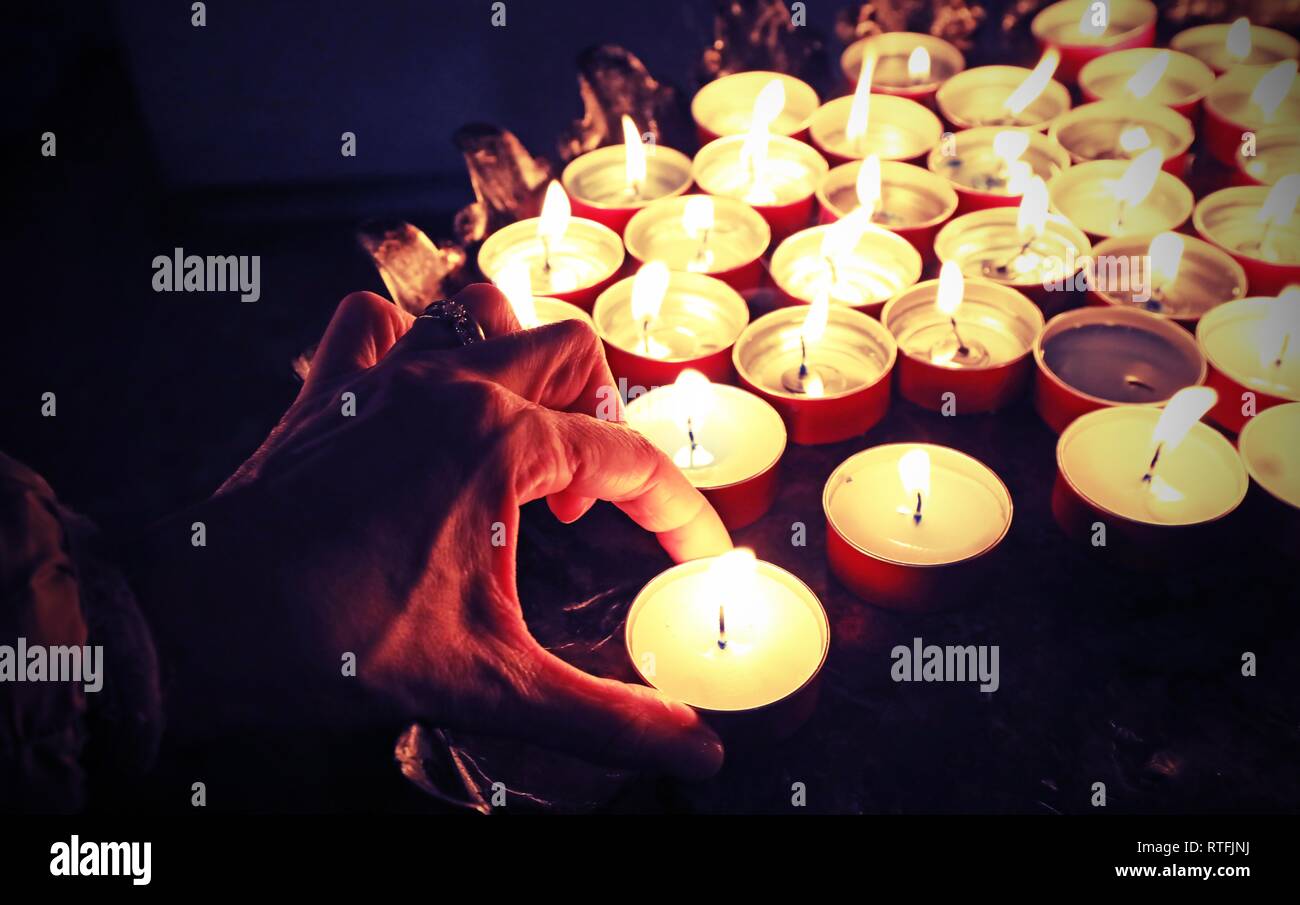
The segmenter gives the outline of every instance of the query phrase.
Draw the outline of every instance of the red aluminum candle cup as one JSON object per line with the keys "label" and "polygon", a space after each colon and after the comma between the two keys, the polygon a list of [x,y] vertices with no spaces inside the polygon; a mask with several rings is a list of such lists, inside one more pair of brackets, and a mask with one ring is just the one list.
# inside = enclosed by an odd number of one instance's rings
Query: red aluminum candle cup
{"label": "red aluminum candle cup", "polygon": [[[1090,305],[1130,307],[1168,318],[1189,331],[1194,331],[1200,318],[1216,306],[1244,297],[1247,290],[1247,279],[1244,269],[1226,253],[1211,244],[1189,236],[1182,237],[1184,251],[1175,279],[1167,285],[1152,286],[1149,252],[1153,236],[1109,238],[1094,247],[1094,266],[1089,295]],[[1128,280],[1111,278],[1125,273],[1129,275]]]}
{"label": "red aluminum candle cup", "polygon": [[[821,674],[830,645],[830,622],[817,596],[800,579],[772,563],[757,561],[753,582],[734,602],[738,610],[726,623],[736,646],[709,648],[720,629],[708,621],[728,603],[726,582],[707,574],[719,557],[684,562],[654,577],[638,594],[628,610],[624,642],[633,668],[644,683],[690,706],[720,735],[729,748],[768,744],[790,737],[815,711]],[[734,653],[753,663],[752,668],[727,673],[722,658]],[[765,617],[745,618],[766,602],[771,601]],[[737,685],[740,675],[757,685]]]}
{"label": "red aluminum candle cup", "polygon": [[939,280],[924,281],[890,300],[882,310],[881,321],[899,345],[898,385],[902,397],[931,411],[946,411],[954,406],[957,414],[989,413],[1010,404],[1023,393],[1031,368],[1030,349],[1044,322],[1041,310],[1020,292],[983,280],[967,280],[956,317],[964,346],[970,353],[964,364],[948,363],[961,360],[949,317],[937,308]]}
{"label": "red aluminum candle cup", "polygon": [[[933,240],[940,226],[950,219],[958,207],[958,195],[945,178],[921,167],[894,161],[881,162],[881,199],[872,218],[872,222],[906,239],[924,259],[933,256]],[[856,186],[862,162],[854,161],[832,169],[823,179],[816,194],[820,221],[825,224],[837,221],[860,206]]]}
{"label": "red aluminum candle cup", "polygon": [[[830,306],[823,334],[807,345],[810,375],[799,392],[800,338],[805,331],[810,308],[780,308],[751,322],[734,347],[733,362],[740,384],[769,402],[783,418],[792,441],[805,446],[838,442],[863,434],[882,419],[889,408],[891,375],[898,352],[893,337],[875,320],[849,308]],[[813,379],[821,381],[821,391],[818,395]]]}
{"label": "red aluminum candle cup", "polygon": [[1113,307],[1089,307],[1061,313],[1048,322],[1032,346],[1037,369],[1034,398],[1036,410],[1051,429],[1059,433],[1078,417],[1101,408],[1126,405],[1161,406],[1181,388],[1206,382],[1206,360],[1187,331],[1168,320],[1137,309]]}
{"label": "red aluminum candle cup", "polygon": [[1292,358],[1283,358],[1282,328],[1277,320],[1277,305],[1298,303],[1271,297],[1250,297],[1221,305],[1202,317],[1196,327],[1196,341],[1208,364],[1206,383],[1218,392],[1218,400],[1207,416],[1210,420],[1230,433],[1239,433],[1255,414],[1279,405],[1300,400],[1300,381],[1296,381],[1294,367],[1289,371],[1281,370],[1282,365],[1290,363]]}
{"label": "red aluminum candle cup", "polygon": [[1243,142],[1234,159],[1235,172],[1233,184],[1246,186],[1273,185],[1282,177],[1289,173],[1300,172],[1300,135],[1294,127],[1274,126],[1256,133],[1253,147]]}
{"label": "red aluminum candle cup", "polygon": [[[827,522],[827,556],[833,575],[863,601],[884,608],[915,613],[956,607],[984,586],[991,555],[1009,532],[1013,511],[1012,497],[1001,479],[983,463],[957,450],[930,444],[901,443],[876,446],[853,455],[833,471],[824,488],[823,507]],[[902,482],[900,464],[904,455],[918,449],[927,453],[930,491],[919,523],[913,520],[911,494]],[[939,530],[933,533],[925,518],[938,519]]]}
{"label": "red aluminum candle cup", "polygon": [[1031,69],[1016,66],[992,65],[969,69],[955,75],[936,91],[935,102],[941,116],[956,131],[982,127],[1015,128],[1044,132],[1054,119],[1071,107],[1070,93],[1064,85],[1054,79],[1048,81],[1043,91],[1020,114],[1013,114],[1004,107],[1004,103],[1031,74]]}
{"label": "red aluminum candle cup", "polygon": [[648,335],[632,314],[634,277],[622,279],[599,296],[592,313],[613,376],[631,387],[648,388],[670,384],[687,368],[699,371],[715,383],[731,380],[731,347],[750,319],[745,300],[731,287],[703,274],[672,272],[659,310],[651,319]]}
{"label": "red aluminum candle cup", "polygon": [[[1048,137],[1064,147],[1074,165],[1096,160],[1131,160],[1149,147],[1159,147],[1164,155],[1163,170],[1181,179],[1185,175],[1190,149],[1195,139],[1195,131],[1190,121],[1170,108],[1155,103],[1126,100],[1105,100],[1079,106],[1057,118],[1049,129]],[[1150,143],[1143,143],[1131,130],[1141,128]],[[1131,149],[1124,148],[1121,137],[1128,133]]]}
{"label": "red aluminum candle cup", "polygon": [[1041,49],[1053,47],[1060,51],[1061,61],[1056,74],[1063,82],[1074,83],[1084,66],[1093,60],[1115,51],[1152,47],[1155,42],[1157,11],[1155,5],[1145,0],[1108,0],[1102,5],[1108,20],[1099,34],[1087,34],[1081,27],[1099,6],[1094,0],[1063,0],[1047,7],[1037,14],[1031,22],[1030,28]]}
{"label": "red aluminum candle cup", "polygon": [[1184,30],[1173,36],[1170,45],[1171,49],[1192,55],[1204,62],[1219,76],[1232,67],[1244,65],[1272,65],[1282,60],[1300,58],[1300,41],[1279,30],[1253,25],[1249,27],[1250,51],[1244,58],[1233,54],[1228,47],[1228,36],[1233,24],[1222,23],[1199,26]]}
{"label": "red aluminum candle cup", "polygon": [[701,190],[713,196],[737,198],[751,205],[769,224],[774,238],[779,240],[808,225],[813,215],[815,189],[829,168],[821,154],[805,143],[784,136],[770,136],[767,147],[767,161],[758,185],[754,185],[749,167],[743,162],[742,151],[747,136],[723,137],[706,145],[696,154],[693,167],[694,179]]}
{"label": "red aluminum candle cup", "polygon": [[[756,521],[769,510],[777,494],[779,465],[785,449],[787,433],[780,415],[760,397],[736,387],[715,383],[702,386],[687,386],[677,383],[659,386],[629,400],[624,416],[627,424],[643,435],[675,462],[691,482],[709,500],[729,530],[737,530]],[[692,434],[699,447],[693,450],[690,445]],[[694,419],[689,430],[685,419]]]}
{"label": "red aluminum candle cup", "polygon": [[561,182],[569,197],[574,215],[601,223],[621,235],[632,216],[656,199],[680,195],[688,191],[692,184],[691,159],[674,149],[651,144],[644,147],[646,170],[644,184],[635,193],[628,188],[625,145],[618,144],[599,148],[582,155],[570,162],[563,171]]}
{"label": "red aluminum candle cup", "polygon": [[1132,163],[1119,160],[1099,160],[1073,166],[1048,181],[1048,190],[1052,209],[1084,231],[1093,243],[1115,236],[1146,235],[1179,230],[1190,218],[1196,203],[1192,192],[1181,180],[1167,172],[1160,171],[1150,192],[1140,204],[1129,205],[1120,218],[1121,205],[1109,189],[1121,180]]}
{"label": "red aluminum candle cup", "polygon": [[711,222],[704,225],[689,222],[686,212],[693,199],[697,201],[703,196],[687,195],[653,202],[632,217],[623,234],[629,256],[639,265],[651,260],[662,261],[672,270],[704,273],[720,280],[742,293],[759,287],[763,269],[762,259],[771,241],[771,229],[764,218],[748,204],[732,198],[708,196],[712,206]]}
{"label": "red aluminum candle cup", "polygon": [[[1083,67],[1079,75],[1079,91],[1087,101],[1115,100],[1123,102],[1149,102],[1165,106],[1190,119],[1196,119],[1201,102],[1215,81],[1215,74],[1205,63],[1188,54],[1152,48],[1135,48],[1105,55],[1094,59]],[[1129,87],[1130,80],[1161,54],[1168,54],[1168,63],[1159,79],[1152,85],[1138,86],[1142,96],[1135,95]]]}
{"label": "red aluminum candle cup", "polygon": [[763,89],[773,80],[781,81],[784,91],[784,106],[769,128],[772,134],[792,137],[802,140],[807,138],[808,121],[821,103],[817,93],[806,83],[787,74],[768,71],[746,71],[726,75],[704,85],[692,99],[691,110],[700,144],[704,145],[722,137],[745,134],[750,130],[754,105]]}
{"label": "red aluminum candle cup", "polygon": [[[1194,423],[1183,442],[1153,471],[1154,481],[1142,480],[1151,455],[1152,435],[1162,412],[1154,407],[1122,406],[1089,412],[1071,423],[1062,433],[1057,443],[1057,474],[1051,499],[1054,518],[1068,536],[1096,546],[1098,537],[1104,537],[1104,549],[1131,566],[1146,569],[1185,565],[1191,557],[1218,554],[1222,549],[1224,519],[1237,509],[1248,490],[1248,478],[1236,451],[1223,435],[1204,423]],[[1190,498],[1184,507],[1156,495],[1162,484]]]}
{"label": "red aluminum candle cup", "polygon": [[937,116],[926,107],[907,98],[890,95],[872,95],[869,100],[869,113],[864,133],[856,141],[848,137],[847,130],[855,98],[851,96],[840,97],[823,104],[811,119],[809,129],[811,142],[823,155],[832,167],[873,155],[883,160],[914,161],[922,159],[939,143],[943,128]]}
{"label": "red aluminum candle cup", "polygon": [[[477,258],[478,269],[489,281],[496,282],[504,272],[521,265],[529,269],[532,289],[536,294],[569,302],[589,312],[598,295],[614,282],[624,262],[624,245],[619,235],[600,223],[580,218],[570,219],[563,235],[551,243],[551,256],[555,264],[550,279],[541,273],[545,247],[538,235],[539,218],[531,218],[507,225],[489,236],[480,247]],[[573,280],[559,283],[562,276],[573,274]]]}
{"label": "red aluminum candle cup", "polygon": [[1260,224],[1257,217],[1271,190],[1270,186],[1226,188],[1208,195],[1197,204],[1193,216],[1193,225],[1199,236],[1228,253],[1246,270],[1250,294],[1260,296],[1278,295],[1289,285],[1300,284],[1300,222],[1294,217],[1284,226]]}
{"label": "red aluminum candle cup", "polygon": [[1076,276],[1086,265],[1093,248],[1084,234],[1063,218],[1048,216],[1042,234],[1028,241],[1018,225],[1019,210],[1000,207],[973,212],[954,219],[940,231],[935,241],[935,254],[940,262],[953,261],[961,268],[964,276],[994,282],[1022,293],[1045,311],[1063,310],[1079,296]]}
{"label": "red aluminum candle cup", "polygon": [[829,259],[823,256],[829,232],[840,227],[830,224],[807,228],[784,240],[773,253],[770,265],[770,274],[779,294],[779,303],[787,305],[810,305],[821,291],[829,292],[832,304],[850,307],[875,316],[891,296],[916,283],[923,271],[920,253],[902,237],[876,226],[866,225],[852,248]]}
{"label": "red aluminum candle cup", "polygon": [[[875,53],[876,59],[871,89],[875,93],[900,96],[922,103],[932,103],[934,94],[943,82],[965,69],[965,58],[957,47],[939,37],[924,33],[910,32],[887,32],[860,39],[849,45],[841,55],[841,68],[851,90],[856,88],[864,57],[868,53]],[[919,47],[928,57],[928,64],[923,71],[915,72],[911,69],[910,60]]]}
{"label": "red aluminum candle cup", "polygon": [[1283,97],[1269,99],[1277,101],[1277,106],[1270,112],[1251,99],[1261,79],[1273,69],[1269,66],[1239,66],[1228,71],[1217,79],[1204,99],[1201,135],[1203,142],[1214,158],[1228,167],[1232,167],[1238,152],[1248,139],[1248,133],[1256,133],[1274,126],[1293,126],[1300,121],[1300,88],[1293,82]]}
{"label": "red aluminum candle cup", "polygon": [[[945,178],[955,190],[959,199],[957,215],[996,207],[1017,207],[1023,198],[1023,188],[1014,182],[1008,162],[996,154],[995,143],[998,135],[1008,130],[1000,128],[975,128],[952,135],[932,151],[926,162],[930,171]],[[1027,132],[1028,146],[1018,160],[1028,164],[1033,174],[1047,181],[1070,167],[1070,157],[1061,145],[1039,133]]]}

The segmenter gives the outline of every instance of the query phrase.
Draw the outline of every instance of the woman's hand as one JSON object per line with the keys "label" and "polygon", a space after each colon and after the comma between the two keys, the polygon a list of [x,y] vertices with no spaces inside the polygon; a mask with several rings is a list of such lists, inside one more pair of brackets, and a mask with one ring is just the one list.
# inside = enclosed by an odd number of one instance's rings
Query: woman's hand
{"label": "woman's hand", "polygon": [[[421,718],[445,726],[515,736],[603,762],[703,777],[718,770],[722,746],[693,710],[648,688],[589,676],[558,659],[533,640],[523,620],[514,580],[519,506],[544,496],[561,521],[575,521],[597,498],[613,501],[681,561],[728,550],[730,540],[716,513],[664,454],[626,426],[593,417],[615,386],[597,339],[586,324],[570,321],[521,332],[501,294],[482,284],[457,297],[483,325],[489,341],[452,349],[440,323],[412,318],[378,296],[361,292],[343,299],[317,351],[310,376],[290,409],[260,448],[210,501],[163,524],[134,556],[137,587],[159,637],[163,663],[172,667],[173,720],[192,733],[264,722],[330,721],[341,726]],[[345,655],[356,657],[356,677],[342,675]],[[201,521],[205,546],[193,545]]]}

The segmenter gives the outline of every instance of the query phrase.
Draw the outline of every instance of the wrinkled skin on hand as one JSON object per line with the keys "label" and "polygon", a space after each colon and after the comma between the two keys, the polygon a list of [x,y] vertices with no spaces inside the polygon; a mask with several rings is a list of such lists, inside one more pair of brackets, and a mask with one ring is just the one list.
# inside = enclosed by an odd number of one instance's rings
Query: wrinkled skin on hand
{"label": "wrinkled skin on hand", "polygon": [[[450,727],[516,737],[613,765],[661,770],[687,777],[710,776],[722,763],[722,746],[693,710],[644,687],[593,677],[561,661],[536,643],[524,622],[514,580],[520,505],[544,497],[562,522],[577,520],[598,498],[613,501],[679,561],[724,552],[731,542],[715,512],[666,456],[625,425],[592,417],[614,384],[597,338],[586,324],[570,321],[522,332],[500,293],[481,284],[457,296],[484,327],[488,341],[452,349],[441,324],[414,318],[372,293],[345,297],[326,332],[300,394],[257,452],[207,502],[161,524],[133,555],[141,594],[170,665],[173,723],[184,733],[306,723],[364,727],[419,719]],[[356,655],[356,677],[341,676],[341,660],[348,651]],[[207,546],[192,546],[192,524],[203,521]],[[355,415],[343,414],[346,393],[354,393]]]}

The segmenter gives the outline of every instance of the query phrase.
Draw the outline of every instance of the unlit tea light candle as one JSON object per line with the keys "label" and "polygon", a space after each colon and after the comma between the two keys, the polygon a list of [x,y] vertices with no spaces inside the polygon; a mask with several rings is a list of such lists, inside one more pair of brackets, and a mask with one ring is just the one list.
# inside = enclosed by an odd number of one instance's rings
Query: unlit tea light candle
{"label": "unlit tea light candle", "polygon": [[1300,510],[1300,439],[1300,403],[1288,403],[1270,408],[1251,419],[1241,431],[1238,446],[1244,464],[1249,474],[1269,495],[1294,509]]}

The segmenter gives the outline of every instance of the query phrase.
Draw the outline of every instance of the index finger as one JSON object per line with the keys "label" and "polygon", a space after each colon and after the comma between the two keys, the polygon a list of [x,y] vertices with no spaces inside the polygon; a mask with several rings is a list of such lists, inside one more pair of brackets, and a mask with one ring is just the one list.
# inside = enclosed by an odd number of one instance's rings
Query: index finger
{"label": "index finger", "polygon": [[600,420],[585,415],[537,410],[558,442],[560,462],[550,469],[523,469],[518,475],[530,484],[515,487],[521,503],[566,490],[572,494],[611,501],[642,527],[656,534],[661,545],[676,562],[720,554],[732,548],[730,536],[714,508],[673,462],[647,439],[624,425]]}

